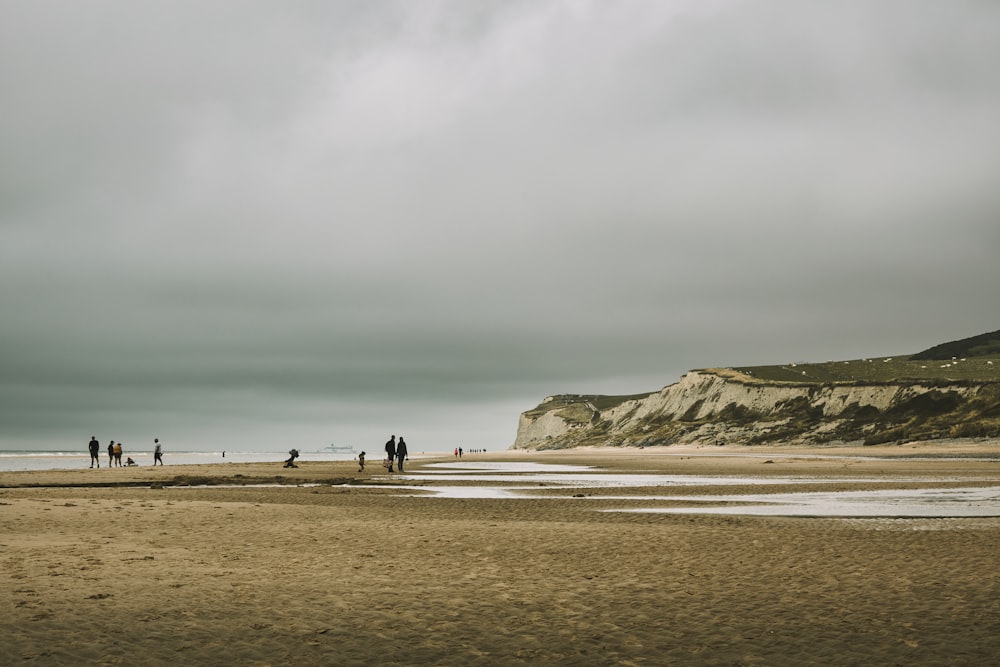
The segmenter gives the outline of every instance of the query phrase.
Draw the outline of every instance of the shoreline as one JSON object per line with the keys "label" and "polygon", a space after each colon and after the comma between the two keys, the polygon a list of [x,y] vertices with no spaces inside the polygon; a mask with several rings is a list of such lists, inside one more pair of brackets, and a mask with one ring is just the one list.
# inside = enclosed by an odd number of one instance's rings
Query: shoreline
{"label": "shoreline", "polygon": [[[966,470],[979,474],[1000,473],[1000,441],[990,440],[976,443],[912,443],[894,446],[841,446],[820,448],[778,445],[762,447],[710,446],[671,446],[638,448],[596,447],[550,450],[510,450],[455,456],[450,452],[423,452],[415,454],[407,463],[407,470],[412,471],[433,463],[452,464],[515,461],[553,462],[610,469],[632,468],[658,472],[697,472],[701,474],[721,474],[749,467],[759,473],[765,472],[760,466],[764,461],[777,462],[780,469],[823,470],[832,466],[848,465],[855,474],[869,468],[879,471],[883,464],[909,462],[908,469],[918,474],[924,468],[930,473],[947,464],[949,470]],[[60,486],[125,486],[195,477],[209,480],[233,478],[248,483],[258,479],[290,484],[335,480],[342,483],[362,483],[392,479],[381,466],[381,459],[367,459],[365,473],[357,473],[357,461],[341,459],[315,460],[299,457],[296,468],[283,468],[283,461],[222,461],[174,464],[161,466],[148,465],[92,468],[84,467],[0,471],[0,488]]]}

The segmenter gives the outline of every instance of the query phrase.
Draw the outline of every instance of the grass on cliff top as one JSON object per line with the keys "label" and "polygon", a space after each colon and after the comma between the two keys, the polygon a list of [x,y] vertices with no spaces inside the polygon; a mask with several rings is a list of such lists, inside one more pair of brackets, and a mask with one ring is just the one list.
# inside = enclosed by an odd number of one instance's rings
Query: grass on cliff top
{"label": "grass on cliff top", "polygon": [[[525,414],[529,416],[538,416],[553,410],[566,410],[576,406],[592,405],[599,412],[613,408],[627,401],[643,399],[656,392],[645,392],[645,393],[621,396],[603,395],[581,395],[569,394],[553,396]],[[585,416],[589,419],[594,412],[588,408]]]}
{"label": "grass on cliff top", "polygon": [[[737,381],[813,384],[880,384],[900,382],[932,384],[974,382],[1000,382],[1000,355],[940,360],[914,360],[908,357],[878,358],[816,363],[793,363],[779,365],[700,369],[704,373],[711,373]],[[600,412],[617,406],[627,401],[646,398],[656,391],[624,396],[558,394],[527,412],[527,416],[538,416],[554,410],[562,410],[571,421],[587,421],[593,413],[589,406],[593,406]]]}
{"label": "grass on cliff top", "polygon": [[883,383],[903,381],[924,382],[979,382],[1000,381],[1000,355],[937,360],[915,360],[908,357],[892,357],[818,363],[791,363],[783,365],[732,367],[732,370],[764,382],[829,383]]}
{"label": "grass on cliff top", "polygon": [[1000,330],[979,335],[941,344],[915,354],[890,357],[819,363],[791,363],[784,365],[756,366],[709,370],[723,376],[731,376],[733,371],[763,382],[788,382],[825,384],[830,383],[881,383],[904,382],[942,383],[965,382],[1000,382]]}

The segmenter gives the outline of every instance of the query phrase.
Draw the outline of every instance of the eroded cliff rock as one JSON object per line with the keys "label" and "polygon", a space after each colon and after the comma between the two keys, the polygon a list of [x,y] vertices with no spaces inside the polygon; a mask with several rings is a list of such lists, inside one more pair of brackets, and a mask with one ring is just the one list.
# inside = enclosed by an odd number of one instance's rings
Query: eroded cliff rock
{"label": "eroded cliff rock", "polygon": [[741,444],[859,442],[872,443],[951,437],[1000,437],[1000,381],[950,380],[863,382],[781,382],[763,381],[733,369],[710,369],[688,372],[678,382],[653,393],[624,397],[564,395],[547,397],[539,406],[521,415],[514,448],[553,449],[580,446],[646,446],[690,443],[711,444]]}

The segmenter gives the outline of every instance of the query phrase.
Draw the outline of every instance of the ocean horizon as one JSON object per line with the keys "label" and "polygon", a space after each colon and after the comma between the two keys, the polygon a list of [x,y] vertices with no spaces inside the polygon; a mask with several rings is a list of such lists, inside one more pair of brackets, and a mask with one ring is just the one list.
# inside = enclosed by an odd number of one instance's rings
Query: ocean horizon
{"label": "ocean horizon", "polygon": [[[0,471],[22,471],[90,468],[90,452],[75,450],[0,450]],[[272,462],[281,463],[289,457],[288,451],[250,451],[221,450],[217,451],[163,451],[164,466],[177,465]],[[327,450],[309,451],[298,449],[300,455],[296,462],[342,461],[355,459],[360,450],[345,450],[333,451]],[[129,456],[140,466],[153,465],[153,451],[126,451],[122,455],[123,464]],[[102,447],[100,457],[101,469],[108,466],[108,458],[106,447]]]}

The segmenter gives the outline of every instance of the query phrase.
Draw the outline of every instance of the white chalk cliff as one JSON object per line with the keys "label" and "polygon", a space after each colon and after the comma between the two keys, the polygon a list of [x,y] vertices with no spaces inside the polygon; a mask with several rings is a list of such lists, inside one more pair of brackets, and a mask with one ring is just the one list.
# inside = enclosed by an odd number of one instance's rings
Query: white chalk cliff
{"label": "white chalk cliff", "polygon": [[538,407],[521,414],[514,448],[553,449],[580,446],[648,446],[692,443],[707,444],[813,444],[835,442],[874,443],[949,437],[1000,436],[1000,383],[993,381],[912,381],[804,383],[763,381],[731,369],[708,369],[688,372],[678,382],[653,393],[628,397],[565,395],[547,397]]}

